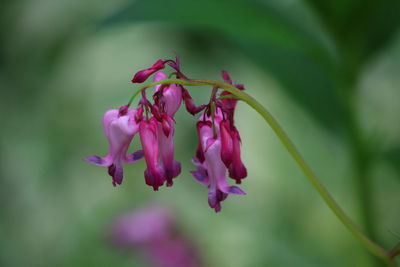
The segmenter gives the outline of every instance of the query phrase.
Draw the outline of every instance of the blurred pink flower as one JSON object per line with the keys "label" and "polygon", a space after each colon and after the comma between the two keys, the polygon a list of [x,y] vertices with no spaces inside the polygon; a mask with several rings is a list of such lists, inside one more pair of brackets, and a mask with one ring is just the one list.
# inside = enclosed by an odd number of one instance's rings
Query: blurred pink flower
{"label": "blurred pink flower", "polygon": [[180,232],[175,219],[176,218],[166,207],[159,205],[152,205],[124,215],[117,219],[113,224],[111,228],[111,241],[116,245],[127,248],[131,248],[141,253],[150,266],[155,267],[198,267],[202,266],[198,255],[191,242]]}

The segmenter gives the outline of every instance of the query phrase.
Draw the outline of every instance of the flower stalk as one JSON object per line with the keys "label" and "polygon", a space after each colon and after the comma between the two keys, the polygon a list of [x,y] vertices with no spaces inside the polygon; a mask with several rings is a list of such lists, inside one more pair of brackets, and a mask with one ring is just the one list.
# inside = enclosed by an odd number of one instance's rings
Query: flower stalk
{"label": "flower stalk", "polygon": [[[272,129],[297,164],[305,175],[314,188],[322,198],[335,215],[343,224],[364,246],[371,253],[382,260],[389,266],[397,266],[397,265],[393,258],[399,254],[397,247],[391,251],[387,251],[373,241],[360,230],[334,199],[325,187],[316,176],[294,144],[277,121],[267,109],[251,96],[234,86],[225,82],[212,80],[194,79],[168,79],[160,81],[154,82],[145,85],[133,94],[128,103],[129,106],[137,95],[148,88],[158,85],[164,85],[175,84],[185,86],[210,86],[213,88],[218,88],[223,89],[230,93],[235,97],[245,102],[261,115]],[[230,98],[230,96],[220,96],[223,98]]]}

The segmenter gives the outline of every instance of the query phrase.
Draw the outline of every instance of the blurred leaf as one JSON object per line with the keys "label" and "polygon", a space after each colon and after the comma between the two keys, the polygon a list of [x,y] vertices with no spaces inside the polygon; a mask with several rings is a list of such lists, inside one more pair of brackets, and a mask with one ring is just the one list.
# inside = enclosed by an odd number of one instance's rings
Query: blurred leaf
{"label": "blurred leaf", "polygon": [[396,32],[400,24],[400,0],[384,0],[380,1],[374,0],[363,0],[341,1],[333,0],[329,1],[311,0],[306,0],[315,10],[327,28],[334,37],[343,55],[355,67],[360,67],[372,55],[387,44],[390,39]]}
{"label": "blurred leaf", "polygon": [[183,29],[195,31],[207,29],[210,34],[224,38],[235,48],[252,59],[262,67],[277,78],[290,95],[310,112],[319,122],[330,128],[334,128],[341,122],[340,105],[334,90],[334,58],[329,48],[329,43],[316,26],[307,19],[309,15],[301,5],[278,5],[279,1],[271,1],[264,3],[256,1],[230,0],[213,0],[195,1],[173,0],[166,2],[162,0],[154,0],[152,1],[138,1],[130,4],[114,14],[101,24],[101,27],[123,23],[145,21],[167,22],[179,26]]}
{"label": "blurred leaf", "polygon": [[400,234],[393,232],[395,231],[388,230],[389,232],[390,233],[394,236],[400,240]]}
{"label": "blurred leaf", "polygon": [[384,156],[384,160],[385,158],[387,162],[390,163],[397,173],[399,178],[400,178],[400,147],[395,147],[397,148],[393,148],[385,153]]}

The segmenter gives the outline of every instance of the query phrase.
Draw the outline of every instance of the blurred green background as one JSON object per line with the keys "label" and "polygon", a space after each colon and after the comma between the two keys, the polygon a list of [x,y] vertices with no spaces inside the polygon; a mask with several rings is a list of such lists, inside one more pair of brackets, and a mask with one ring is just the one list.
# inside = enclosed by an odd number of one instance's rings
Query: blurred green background
{"label": "blurred green background", "polygon": [[[91,165],[81,159],[92,154],[105,155],[108,148],[100,126],[103,111],[125,104],[136,87],[129,82],[135,72],[149,66],[160,58],[181,57],[183,72],[191,78],[220,79],[220,70],[227,70],[236,82],[244,83],[248,93],[264,104],[277,118],[317,174],[346,212],[377,242],[389,250],[399,239],[389,232],[400,233],[400,30],[400,0],[382,0],[321,1],[315,0],[216,0],[194,1],[172,0],[132,1],[16,0],[1,2],[0,85],[1,89],[0,174],[0,266],[146,266],[135,254],[118,251],[107,242],[106,233],[109,226],[119,215],[149,202],[167,203],[176,213],[182,229],[196,244],[207,266],[375,266],[379,265],[340,223],[318,196],[270,129],[256,113],[244,104],[239,104],[236,122],[241,133],[243,158],[249,173],[242,186],[247,196],[230,196],[222,205],[222,212],[216,214],[208,207],[206,189],[190,176],[189,171],[194,169],[190,161],[196,147],[195,119],[181,109],[176,118],[176,158],[183,163],[183,171],[172,188],[162,188],[157,193],[144,184],[144,161],[126,166],[123,186],[113,188],[105,169]],[[210,92],[209,88],[188,88],[197,103],[205,102]],[[136,136],[132,146],[140,148]]]}

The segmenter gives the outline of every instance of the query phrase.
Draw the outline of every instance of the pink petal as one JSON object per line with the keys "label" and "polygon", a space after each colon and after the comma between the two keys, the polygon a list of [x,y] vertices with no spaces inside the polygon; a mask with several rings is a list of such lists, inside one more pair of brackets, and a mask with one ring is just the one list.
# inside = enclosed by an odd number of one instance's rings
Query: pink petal
{"label": "pink petal", "polygon": [[159,186],[163,185],[165,179],[164,174],[162,170],[158,165],[159,151],[158,139],[157,126],[157,120],[153,117],[148,121],[142,121],[140,124],[140,138],[144,152],[147,168],[145,172],[145,176],[146,184],[153,186],[154,190],[158,190]]}
{"label": "pink petal", "polygon": [[196,171],[192,171],[190,172],[195,179],[202,184],[209,186],[210,182],[206,166],[205,162],[204,164],[200,163],[199,159],[195,157],[193,158],[192,159],[193,164],[194,163],[196,167]]}
{"label": "pink petal", "polygon": [[136,151],[128,155],[126,155],[125,160],[125,162],[129,164],[137,161],[143,158],[144,156],[144,152],[143,150],[140,150]]}
{"label": "pink petal", "polygon": [[[158,122],[158,142],[161,161],[166,178],[167,182],[167,186],[171,186],[173,184],[172,179],[176,177],[180,174],[181,170],[181,164],[174,160],[174,142],[173,138],[174,132],[174,123],[173,119],[169,116],[164,116],[165,121],[162,124]],[[165,134],[164,123],[168,124],[169,131],[168,135]]]}
{"label": "pink petal", "polygon": [[234,179],[235,179],[237,184],[241,184],[241,179],[247,177],[247,170],[242,161],[241,162],[240,147],[240,138],[239,133],[235,128],[231,133],[232,138],[233,142],[233,155],[232,162],[229,168],[229,176]]}
{"label": "pink petal", "polygon": [[226,71],[222,71],[222,76],[225,82],[229,84],[232,84],[232,81],[229,75]]}
{"label": "pink petal", "polygon": [[[156,82],[167,79],[167,75],[163,72],[159,71],[161,72],[157,72],[155,75],[154,74],[153,81]],[[154,88],[154,92],[158,92],[159,90],[162,85],[156,85]]]}
{"label": "pink petal", "polygon": [[224,121],[220,123],[220,128],[221,146],[222,144],[221,153],[221,158],[227,168],[231,164],[233,156],[233,142],[230,133],[230,125],[229,121]]}

